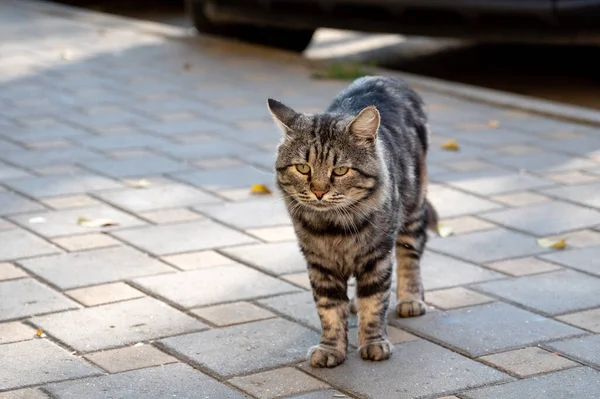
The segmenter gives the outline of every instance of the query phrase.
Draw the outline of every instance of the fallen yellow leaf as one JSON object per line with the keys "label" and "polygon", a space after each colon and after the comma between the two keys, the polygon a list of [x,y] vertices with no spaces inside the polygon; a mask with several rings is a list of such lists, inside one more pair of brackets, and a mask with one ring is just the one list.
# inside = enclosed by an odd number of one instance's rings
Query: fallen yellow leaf
{"label": "fallen yellow leaf", "polygon": [[488,121],[488,126],[492,128],[498,128],[500,126],[500,122],[496,120],[492,120]]}
{"label": "fallen yellow leaf", "polygon": [[261,184],[256,184],[252,186],[250,191],[251,191],[252,194],[261,195],[267,195],[272,193],[270,189],[265,185]]}
{"label": "fallen yellow leaf", "polygon": [[91,219],[83,217],[79,217],[77,221],[77,222],[80,226],[87,227],[99,227],[114,226],[119,225],[118,223],[106,218]]}
{"label": "fallen yellow leaf", "polygon": [[560,240],[548,238],[543,238],[537,240],[538,245],[545,248],[559,249],[563,249],[566,247],[567,243],[565,239],[560,239]]}
{"label": "fallen yellow leaf", "polygon": [[37,329],[36,331],[36,335],[41,338],[47,337],[46,336],[46,335],[43,331],[42,329]]}
{"label": "fallen yellow leaf", "polygon": [[141,179],[131,184],[135,188],[146,188],[150,186],[150,182],[149,181],[145,179]]}
{"label": "fallen yellow leaf", "polygon": [[453,234],[453,229],[451,226],[445,225],[441,223],[438,223],[437,228],[438,233],[440,237],[444,238],[448,237]]}
{"label": "fallen yellow leaf", "polygon": [[452,139],[443,143],[441,146],[442,149],[450,151],[459,151],[459,149],[460,149],[457,141],[453,139]]}

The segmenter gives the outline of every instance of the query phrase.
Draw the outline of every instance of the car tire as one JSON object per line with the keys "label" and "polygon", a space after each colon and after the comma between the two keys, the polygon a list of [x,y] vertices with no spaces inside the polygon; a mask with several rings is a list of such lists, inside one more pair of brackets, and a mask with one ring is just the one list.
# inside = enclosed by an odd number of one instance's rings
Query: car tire
{"label": "car tire", "polygon": [[233,38],[252,43],[259,44],[296,52],[302,52],[307,48],[311,41],[314,31],[313,29],[293,29],[265,26],[256,26],[241,24],[218,24],[214,23],[207,17],[202,8],[202,3],[191,1],[188,4],[188,12],[197,32]]}

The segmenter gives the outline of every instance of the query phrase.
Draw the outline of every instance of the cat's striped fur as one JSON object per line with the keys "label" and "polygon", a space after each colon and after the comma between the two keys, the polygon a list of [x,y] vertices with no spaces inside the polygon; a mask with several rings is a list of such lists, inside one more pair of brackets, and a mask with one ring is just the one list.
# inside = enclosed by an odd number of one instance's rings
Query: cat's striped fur
{"label": "cat's striped fur", "polygon": [[315,301],[322,326],[322,337],[319,345],[310,350],[309,359],[313,367],[333,367],[345,361],[347,346],[347,321],[349,309],[348,281],[351,276],[356,276],[356,308],[358,312],[360,354],[366,360],[385,360],[390,356],[392,347],[386,336],[386,313],[388,308],[393,264],[397,265],[397,314],[403,318],[425,314],[419,264],[427,239],[426,228],[436,224],[437,215],[426,199],[426,154],[429,140],[426,116],[421,98],[402,81],[391,77],[365,77],[357,80],[335,98],[326,112],[318,114],[301,114],[274,100],[268,100],[269,110],[284,133],[284,139],[279,147],[276,165],[277,183],[292,218],[301,249],[306,259]]}

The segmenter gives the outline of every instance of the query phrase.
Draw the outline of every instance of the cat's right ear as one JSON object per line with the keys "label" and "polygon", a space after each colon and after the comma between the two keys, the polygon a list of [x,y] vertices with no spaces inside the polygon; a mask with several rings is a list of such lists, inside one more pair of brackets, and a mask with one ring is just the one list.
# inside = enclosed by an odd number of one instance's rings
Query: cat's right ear
{"label": "cat's right ear", "polygon": [[273,99],[268,99],[267,104],[270,112],[274,120],[284,134],[288,134],[292,132],[291,126],[292,126],[294,121],[301,115],[289,107],[282,103]]}

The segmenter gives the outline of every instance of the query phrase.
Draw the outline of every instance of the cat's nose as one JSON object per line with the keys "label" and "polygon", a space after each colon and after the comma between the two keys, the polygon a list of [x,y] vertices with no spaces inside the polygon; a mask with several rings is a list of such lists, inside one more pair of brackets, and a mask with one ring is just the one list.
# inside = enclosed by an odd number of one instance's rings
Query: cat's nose
{"label": "cat's nose", "polygon": [[317,198],[317,199],[321,200],[323,197],[328,191],[312,189],[311,190],[315,195]]}

